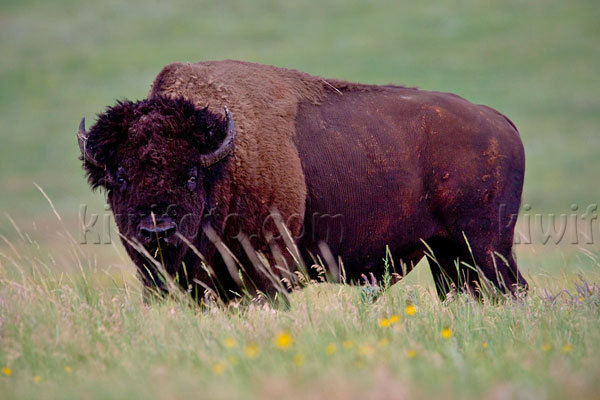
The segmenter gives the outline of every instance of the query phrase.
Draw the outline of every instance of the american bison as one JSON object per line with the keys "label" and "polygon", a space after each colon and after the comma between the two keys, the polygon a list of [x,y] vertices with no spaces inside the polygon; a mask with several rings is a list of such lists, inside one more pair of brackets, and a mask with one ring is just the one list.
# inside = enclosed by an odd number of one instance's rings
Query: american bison
{"label": "american bison", "polygon": [[[78,134],[81,157],[91,187],[104,187],[125,246],[146,286],[164,287],[156,268],[159,264],[186,289],[213,291],[225,300],[234,297],[242,284],[252,293],[274,291],[289,269],[318,256],[330,260],[342,260],[347,280],[358,282],[363,274],[381,279],[384,273],[383,259],[388,248],[400,275],[409,271],[422,257],[427,256],[439,295],[443,298],[452,288],[480,294],[483,276],[501,290],[513,292],[528,285],[519,272],[512,251],[514,229],[521,197],[524,174],[524,152],[518,131],[509,119],[492,108],[471,103],[457,95],[392,85],[376,86],[316,77],[298,71],[239,61],[215,61],[194,63],[174,63],[163,68],[154,81],[146,99],[137,102],[121,101],[100,114],[95,125],[87,132],[82,120]],[[285,225],[300,252],[292,252],[280,225]]]}

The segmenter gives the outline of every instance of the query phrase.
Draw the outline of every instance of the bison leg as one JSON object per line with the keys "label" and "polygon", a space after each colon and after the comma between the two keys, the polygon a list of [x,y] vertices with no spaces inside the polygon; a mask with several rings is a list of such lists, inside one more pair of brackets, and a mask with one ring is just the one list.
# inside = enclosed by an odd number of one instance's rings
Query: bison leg
{"label": "bison leg", "polygon": [[472,255],[470,264],[474,265],[473,258],[477,268],[485,277],[487,282],[491,283],[497,288],[505,292],[515,294],[519,291],[526,291],[528,287],[527,282],[519,271],[516,262],[512,253],[512,243],[508,244],[499,244],[495,245],[486,240],[481,242],[470,243],[470,251]]}
{"label": "bison leg", "polygon": [[428,251],[426,252],[427,258],[438,295],[442,301],[446,298],[447,294],[453,290],[470,293],[476,295],[479,283],[479,278],[478,274],[461,263],[461,261],[466,261],[466,253],[460,250],[462,248],[452,241],[447,239],[435,239],[430,241]]}
{"label": "bison leg", "polygon": [[514,293],[519,290],[527,289],[527,282],[519,272],[511,250],[511,246],[493,246],[489,241],[490,235],[481,235],[484,239],[480,241],[476,238],[470,242],[463,237],[462,244],[458,240],[440,239],[432,240],[429,246],[431,251],[426,252],[428,260],[439,297],[444,300],[449,292],[455,289],[460,292],[466,292],[481,298],[482,292],[488,283],[492,286],[505,292]]}
{"label": "bison leg", "polygon": [[[507,293],[515,293],[522,290],[527,290],[527,283],[519,271],[513,255],[513,238],[516,219],[510,216],[518,214],[518,203],[512,199],[503,201],[499,198],[492,206],[480,205],[478,213],[474,215],[466,215],[459,219],[452,234],[453,240],[460,245],[466,263],[476,268],[485,279],[485,283],[490,283],[496,288]],[[506,204],[506,213],[497,211],[503,209],[496,204]],[[521,184],[518,179],[515,184]]]}

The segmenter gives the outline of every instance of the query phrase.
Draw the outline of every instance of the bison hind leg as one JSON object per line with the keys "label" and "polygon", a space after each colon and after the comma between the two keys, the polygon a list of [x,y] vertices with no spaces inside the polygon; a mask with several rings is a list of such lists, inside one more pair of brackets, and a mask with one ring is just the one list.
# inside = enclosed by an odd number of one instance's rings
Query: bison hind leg
{"label": "bison hind leg", "polygon": [[472,269],[465,265],[467,261],[467,254],[452,240],[444,238],[435,238],[427,242],[426,257],[429,264],[436,289],[438,295],[442,301],[446,299],[447,295],[452,291],[465,292],[476,295],[480,286],[480,282],[479,275],[476,270]]}
{"label": "bison hind leg", "polygon": [[511,250],[511,246],[490,246],[488,241],[480,241],[470,242],[465,234],[462,239],[434,238],[428,242],[428,250],[426,254],[438,295],[444,301],[448,294],[453,291],[470,294],[480,299],[484,296],[493,297],[499,292],[516,293],[523,290],[527,290],[527,282],[519,272]]}

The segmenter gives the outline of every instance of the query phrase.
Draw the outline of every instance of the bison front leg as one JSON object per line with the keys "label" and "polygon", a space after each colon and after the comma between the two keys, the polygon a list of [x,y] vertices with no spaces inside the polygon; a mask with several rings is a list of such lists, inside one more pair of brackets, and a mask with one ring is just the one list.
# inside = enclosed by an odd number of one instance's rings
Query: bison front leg
{"label": "bison front leg", "polygon": [[143,299],[144,303],[149,304],[158,298],[164,298],[168,293],[168,289],[165,282],[160,278],[159,274],[150,269],[147,266],[143,265],[140,267],[138,267],[138,276],[143,286],[142,291]]}

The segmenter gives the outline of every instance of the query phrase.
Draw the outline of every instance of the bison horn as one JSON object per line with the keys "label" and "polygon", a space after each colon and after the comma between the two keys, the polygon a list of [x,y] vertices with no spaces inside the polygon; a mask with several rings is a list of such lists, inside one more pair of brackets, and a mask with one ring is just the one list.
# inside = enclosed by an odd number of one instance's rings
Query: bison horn
{"label": "bison horn", "polygon": [[204,167],[208,167],[218,162],[230,154],[233,149],[234,145],[235,129],[233,120],[228,108],[224,106],[227,124],[226,135],[219,147],[214,151],[210,153],[202,155],[200,159],[200,165]]}
{"label": "bison horn", "polygon": [[85,117],[83,117],[80,123],[77,135],[79,147],[83,157],[84,161],[98,167],[102,168],[105,167],[94,159],[94,158],[88,150],[87,147],[88,134],[85,128]]}

